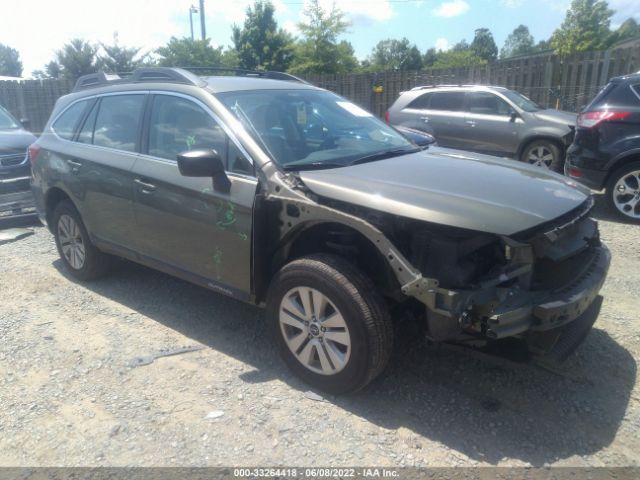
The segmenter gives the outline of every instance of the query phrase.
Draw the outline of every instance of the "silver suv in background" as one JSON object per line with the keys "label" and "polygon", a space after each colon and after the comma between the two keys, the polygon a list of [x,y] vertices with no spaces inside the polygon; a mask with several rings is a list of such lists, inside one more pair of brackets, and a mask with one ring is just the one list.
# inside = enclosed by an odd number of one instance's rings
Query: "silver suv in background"
{"label": "silver suv in background", "polygon": [[421,130],[433,135],[440,146],[473,151],[505,157],[509,157],[562,172],[566,148],[572,143],[576,120],[576,114],[541,107],[523,95],[503,87],[487,86],[421,86],[402,93],[386,113],[386,121],[395,126],[402,126]]}

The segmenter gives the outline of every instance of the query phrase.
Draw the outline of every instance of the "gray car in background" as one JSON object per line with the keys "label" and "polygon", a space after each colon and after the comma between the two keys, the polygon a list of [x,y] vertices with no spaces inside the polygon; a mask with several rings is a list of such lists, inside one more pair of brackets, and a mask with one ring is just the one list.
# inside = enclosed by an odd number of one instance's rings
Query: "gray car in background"
{"label": "gray car in background", "polygon": [[576,114],[541,107],[519,93],[502,87],[488,86],[421,86],[402,93],[390,108],[386,115],[387,122],[395,126],[402,126],[421,130],[433,135],[440,146],[473,151],[505,157],[509,157],[557,171],[562,171],[566,149],[571,143],[574,134]]}

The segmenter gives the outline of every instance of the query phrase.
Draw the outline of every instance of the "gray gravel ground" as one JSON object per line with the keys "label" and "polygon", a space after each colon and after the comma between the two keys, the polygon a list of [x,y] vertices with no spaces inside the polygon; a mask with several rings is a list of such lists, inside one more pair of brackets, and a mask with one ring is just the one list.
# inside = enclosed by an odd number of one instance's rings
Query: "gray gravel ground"
{"label": "gray gravel ground", "polygon": [[[306,393],[307,387],[289,373],[268,341],[259,310],[140,266],[122,261],[110,277],[90,284],[78,284],[65,275],[51,236],[45,228],[37,228],[34,236],[0,246],[0,466],[143,466],[288,465],[305,466],[372,465],[387,466],[532,465],[613,466],[640,465],[640,397],[636,379],[636,361],[640,355],[638,320],[640,272],[638,237],[640,227],[613,222],[599,209],[602,236],[613,252],[613,265],[603,291],[605,302],[595,329],[573,357],[554,372],[427,344],[409,333],[401,338],[390,367],[378,381],[356,396],[322,398]],[[203,350],[155,360],[150,365],[131,368],[133,358],[188,345],[203,345]]]}

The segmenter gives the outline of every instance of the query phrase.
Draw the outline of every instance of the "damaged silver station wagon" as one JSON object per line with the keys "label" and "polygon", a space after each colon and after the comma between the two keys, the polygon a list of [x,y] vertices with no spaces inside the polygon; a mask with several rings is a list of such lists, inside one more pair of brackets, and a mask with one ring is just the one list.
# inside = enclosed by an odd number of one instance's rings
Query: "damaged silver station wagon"
{"label": "damaged silver station wagon", "polygon": [[96,74],[80,78],[73,93],[60,99],[42,136],[28,149],[33,171],[32,185],[39,213],[54,235],[64,266],[77,278],[88,281],[107,272],[112,255],[124,257],[221,293],[265,307],[270,328],[285,362],[310,385],[335,393],[353,391],[365,386],[384,369],[392,350],[394,320],[407,313],[421,323],[431,341],[485,345],[513,336],[531,353],[560,360],[570,354],[589,332],[600,310],[600,293],[611,257],[600,241],[596,222],[588,216],[594,203],[588,190],[557,174],[513,161],[417,144],[351,102],[280,72],[247,72],[243,75],[200,77],[181,69],[143,68],[126,78]]}

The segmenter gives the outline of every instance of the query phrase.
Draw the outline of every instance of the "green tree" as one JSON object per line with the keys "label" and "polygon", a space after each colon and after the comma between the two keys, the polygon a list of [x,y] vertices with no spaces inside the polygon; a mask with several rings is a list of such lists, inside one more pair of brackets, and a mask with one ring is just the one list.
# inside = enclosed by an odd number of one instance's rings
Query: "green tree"
{"label": "green tree", "polygon": [[21,61],[19,52],[15,49],[0,43],[0,75],[6,76],[19,77],[22,75],[23,65]]}
{"label": "green tree", "polygon": [[510,33],[505,41],[505,43],[500,53],[500,58],[507,58],[515,56],[529,54],[535,51],[535,47],[534,38],[531,34],[527,26],[521,24]]}
{"label": "green tree", "polygon": [[113,44],[109,45],[101,44],[103,53],[99,55],[97,62],[99,69],[104,71],[113,73],[126,72],[130,72],[141,66],[149,59],[147,54],[140,54],[142,48],[130,47],[124,47],[119,44],[117,32],[113,37]]}
{"label": "green tree", "polygon": [[608,43],[610,45],[627,39],[636,37],[640,36],[640,27],[634,18],[630,18],[623,22],[617,30],[611,33]]}
{"label": "green tree", "polygon": [[32,76],[37,79],[57,79],[62,77],[62,68],[60,64],[55,61],[51,61],[45,66],[44,70],[35,70],[32,72]]}
{"label": "green tree", "polygon": [[608,47],[610,39],[610,21],[613,11],[609,9],[606,0],[572,0],[571,4],[561,25],[551,36],[551,46],[557,55],[567,55],[584,51],[603,49]]}
{"label": "green tree", "polygon": [[338,37],[348,29],[349,23],[344,19],[344,15],[334,4],[330,11],[325,11],[320,5],[318,0],[311,0],[303,12],[307,20],[297,24],[303,38],[296,44],[294,58],[290,68],[291,73],[342,73],[350,71],[357,66],[358,62],[353,53],[353,48],[349,42],[344,41],[338,42]]}
{"label": "green tree", "polygon": [[246,16],[242,27],[236,25],[232,26],[232,39],[241,68],[283,71],[287,70],[293,57],[293,37],[283,29],[279,29],[274,16],[275,12],[274,5],[269,1],[257,0],[252,7],[248,6]]}
{"label": "green tree", "polygon": [[438,56],[438,54],[437,50],[433,47],[428,49],[425,53],[423,57],[423,66],[425,67],[429,67],[433,65],[437,60]]}
{"label": "green tree", "polygon": [[470,47],[469,43],[464,39],[455,44],[451,49],[451,51],[458,52],[467,51],[471,48]]}
{"label": "green tree", "polygon": [[79,38],[75,38],[63,46],[62,49],[57,51],[55,55],[55,63],[60,66],[58,76],[74,80],[83,75],[96,72],[98,70],[97,65],[97,57],[96,55],[98,48],[92,44]]}
{"label": "green tree", "polygon": [[369,58],[372,70],[384,71],[387,70],[420,70],[423,64],[421,54],[417,47],[411,44],[407,38],[400,39],[402,40],[392,39],[381,40],[374,48]]}
{"label": "green tree", "polygon": [[498,53],[498,49],[492,34],[488,28],[480,28],[475,30],[475,36],[469,48],[475,53],[475,55],[489,62],[496,60]]}
{"label": "green tree", "polygon": [[433,68],[450,68],[463,67],[475,65],[482,65],[487,63],[487,61],[480,57],[470,50],[452,50],[454,49],[444,52],[439,52],[437,59],[433,65]]}
{"label": "green tree", "polygon": [[223,65],[224,52],[222,47],[213,48],[209,43],[209,39],[201,40],[193,40],[189,38],[180,38],[172,37],[165,46],[156,49],[155,53],[160,56],[158,64],[162,66],[181,67],[210,67]]}

